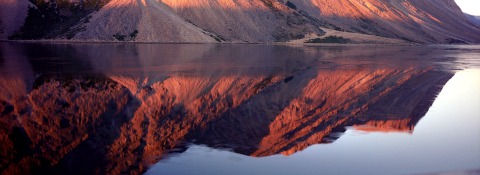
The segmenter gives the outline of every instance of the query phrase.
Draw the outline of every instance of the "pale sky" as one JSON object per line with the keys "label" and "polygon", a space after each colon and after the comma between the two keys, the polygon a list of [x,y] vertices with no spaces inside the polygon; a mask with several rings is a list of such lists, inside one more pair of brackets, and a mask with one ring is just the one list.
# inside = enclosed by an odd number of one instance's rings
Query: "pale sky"
{"label": "pale sky", "polygon": [[463,12],[473,15],[480,16],[480,0],[455,0],[459,7],[461,8]]}

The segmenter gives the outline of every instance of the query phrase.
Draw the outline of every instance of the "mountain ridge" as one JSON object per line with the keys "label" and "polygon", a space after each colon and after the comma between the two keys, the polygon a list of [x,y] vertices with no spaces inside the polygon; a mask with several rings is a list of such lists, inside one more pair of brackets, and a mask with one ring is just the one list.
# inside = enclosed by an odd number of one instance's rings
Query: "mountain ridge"
{"label": "mountain ridge", "polygon": [[[412,43],[435,44],[455,44],[480,43],[480,27],[476,25],[466,16],[462,12],[453,0],[439,1],[430,0],[424,1],[406,0],[402,1],[386,0],[342,0],[338,1],[322,0],[237,0],[137,0],[89,0],[83,1],[71,0],[67,1],[53,0],[49,1],[27,0],[2,0],[6,3],[0,4],[1,13],[0,22],[0,38],[16,40],[34,40],[41,39],[64,40],[93,41],[123,41],[177,43],[204,43],[227,42],[258,43],[287,42],[311,37],[310,39],[327,37],[321,27],[344,32],[363,34],[372,38],[379,37],[402,40]],[[348,37],[348,35],[338,37]]]}
{"label": "mountain ridge", "polygon": [[467,18],[468,19],[474,24],[478,26],[480,26],[480,16],[476,16],[465,13],[464,13]]}

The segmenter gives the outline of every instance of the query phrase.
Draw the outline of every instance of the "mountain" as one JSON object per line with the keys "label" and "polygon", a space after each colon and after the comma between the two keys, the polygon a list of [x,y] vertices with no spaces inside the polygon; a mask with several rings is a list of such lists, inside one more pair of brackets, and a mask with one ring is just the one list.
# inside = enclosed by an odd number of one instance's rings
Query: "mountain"
{"label": "mountain", "polygon": [[[61,39],[86,41],[129,41],[152,42],[194,42],[198,43],[211,42],[283,42],[302,39],[302,43],[310,39],[321,39],[330,37],[342,37],[352,43],[372,42],[381,43],[391,43],[391,38],[416,43],[480,43],[480,27],[474,25],[462,12],[453,0],[438,1],[434,0],[419,1],[415,0],[340,0],[336,1],[326,0],[208,0],[62,0],[43,1],[39,0],[5,0],[0,5],[1,12],[0,29],[2,39]],[[322,28],[344,32],[326,36]],[[355,40],[350,33],[362,35],[363,40]]]}
{"label": "mountain", "polygon": [[465,13],[464,13],[467,18],[474,24],[478,26],[480,26],[480,16],[475,16]]}
{"label": "mountain", "polygon": [[479,34],[480,28],[471,24],[464,16],[461,10],[453,0],[444,0],[440,1],[434,0],[426,0],[422,1],[412,0],[340,0],[336,1],[322,0],[289,0],[296,6],[298,10],[303,11],[326,23],[336,29],[348,31],[382,36],[390,38],[400,38],[409,41],[421,43],[444,43],[467,42],[478,42],[480,39]]}
{"label": "mountain", "polygon": [[[124,41],[169,42],[217,42],[221,41],[244,42],[261,42],[284,41],[301,38],[307,33],[323,34],[321,30],[302,16],[278,2],[271,1],[240,1],[236,2],[230,1],[207,1],[203,2],[189,1],[168,1],[144,0],[140,1],[132,0],[113,0],[109,1],[91,0],[93,4],[78,2],[65,2],[61,5],[55,1],[48,3],[41,1],[37,2],[36,8],[30,8],[25,23],[21,29],[9,38],[14,39],[29,39],[54,38],[79,40]],[[189,8],[193,4],[201,5]],[[232,6],[225,6],[232,3]]]}

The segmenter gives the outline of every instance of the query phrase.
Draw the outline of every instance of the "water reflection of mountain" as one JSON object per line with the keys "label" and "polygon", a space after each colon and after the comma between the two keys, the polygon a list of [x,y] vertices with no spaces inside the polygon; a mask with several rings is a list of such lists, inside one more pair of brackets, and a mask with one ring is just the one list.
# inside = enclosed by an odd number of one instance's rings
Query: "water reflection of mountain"
{"label": "water reflection of mountain", "polygon": [[[0,171],[5,174],[138,174],[169,153],[181,149],[186,142],[203,144],[216,148],[230,148],[237,153],[254,156],[267,156],[281,153],[287,155],[300,151],[313,144],[333,142],[336,134],[348,126],[354,126],[367,131],[401,131],[412,132],[415,125],[426,112],[443,85],[452,77],[452,73],[444,71],[427,59],[438,54],[434,49],[414,50],[401,56],[424,54],[425,60],[399,59],[394,54],[406,52],[392,47],[389,51],[375,50],[370,53],[364,50],[346,47],[316,48],[293,48],[281,46],[163,45],[95,45],[18,45],[14,46],[3,44],[1,48],[4,56],[0,75]],[[376,57],[392,58],[387,60]]]}

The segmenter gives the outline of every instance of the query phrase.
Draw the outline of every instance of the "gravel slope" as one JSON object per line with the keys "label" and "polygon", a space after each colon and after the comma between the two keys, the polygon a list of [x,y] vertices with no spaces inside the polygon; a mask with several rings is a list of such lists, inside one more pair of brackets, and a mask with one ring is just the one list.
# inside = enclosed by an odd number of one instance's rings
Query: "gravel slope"
{"label": "gravel slope", "polygon": [[231,41],[258,42],[284,41],[302,38],[307,34],[311,33],[324,34],[318,27],[306,18],[278,1],[272,0],[180,0],[161,0],[166,4],[173,8],[178,14],[187,20],[203,28],[213,32]]}
{"label": "gravel slope", "polygon": [[[171,11],[171,9],[164,4],[154,0],[113,0],[100,10],[94,14],[86,26],[86,30],[77,34],[73,39],[88,40],[106,40],[108,41],[123,40],[113,36],[125,36],[124,40],[132,40],[148,42],[213,42],[216,40],[210,36],[207,32],[189,23]],[[133,37],[137,30],[138,32],[137,36]]]}

